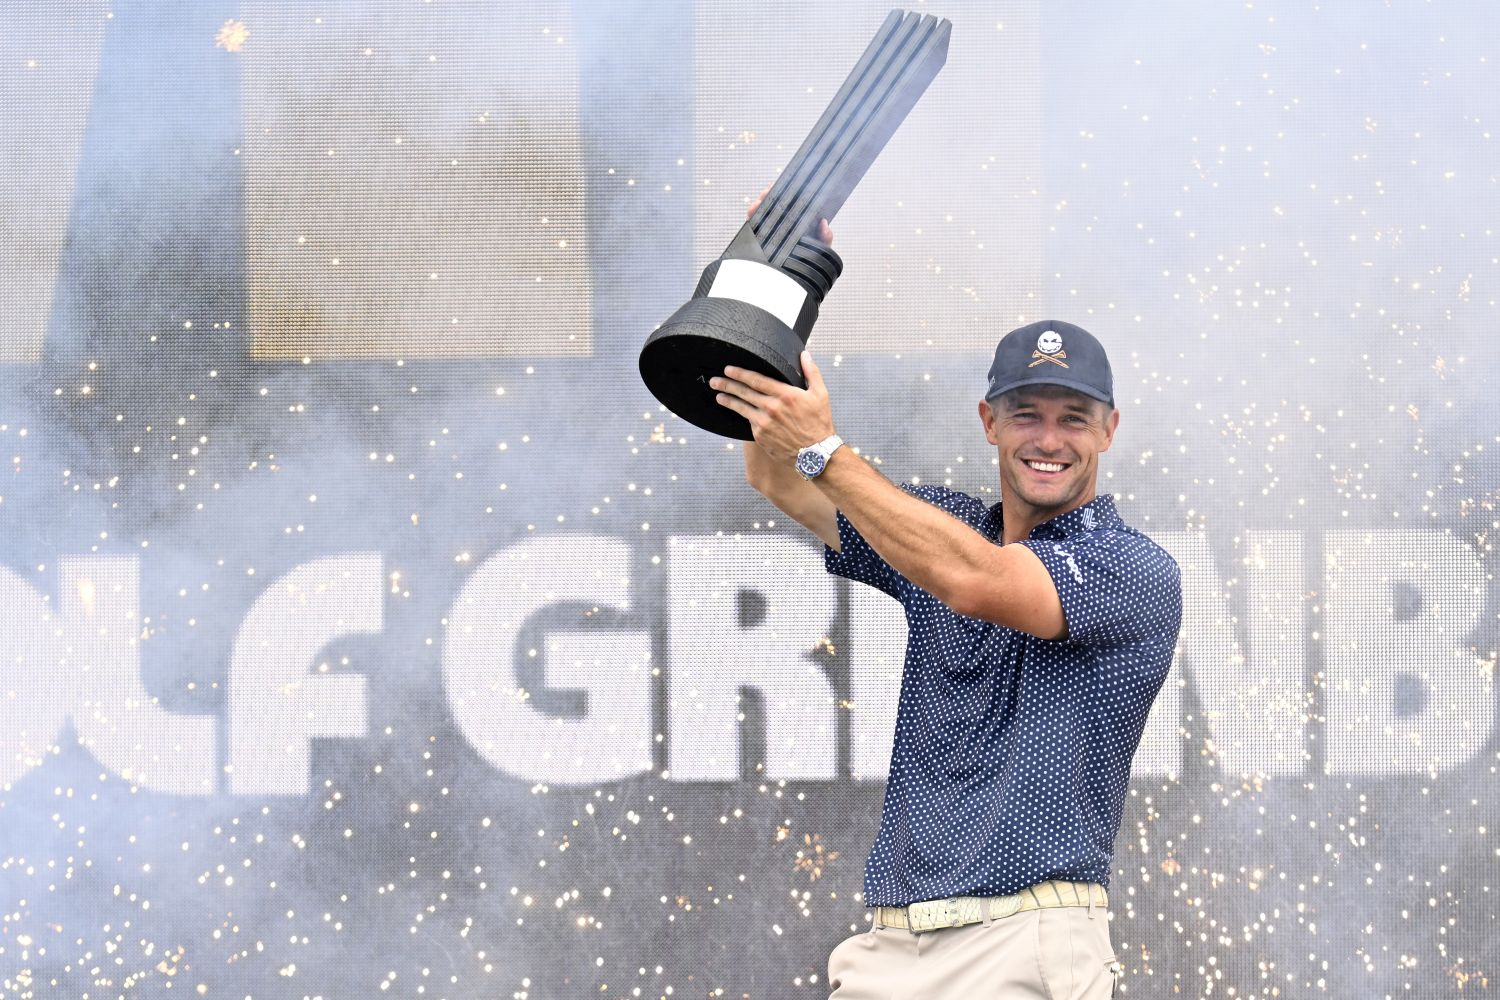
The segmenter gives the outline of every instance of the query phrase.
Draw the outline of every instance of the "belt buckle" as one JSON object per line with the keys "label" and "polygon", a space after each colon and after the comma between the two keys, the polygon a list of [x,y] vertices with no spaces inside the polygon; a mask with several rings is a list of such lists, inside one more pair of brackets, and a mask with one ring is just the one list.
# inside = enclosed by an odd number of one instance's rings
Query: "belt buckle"
{"label": "belt buckle", "polygon": [[949,897],[945,902],[945,908],[944,915],[946,919],[946,927],[955,927],[960,926],[961,915],[960,912],[960,897]]}

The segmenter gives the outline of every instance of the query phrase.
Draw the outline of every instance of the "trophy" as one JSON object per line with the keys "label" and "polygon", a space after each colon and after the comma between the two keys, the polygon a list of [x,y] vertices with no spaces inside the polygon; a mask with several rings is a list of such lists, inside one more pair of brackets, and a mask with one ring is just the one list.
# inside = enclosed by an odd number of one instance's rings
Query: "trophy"
{"label": "trophy", "polygon": [[638,366],[648,390],[674,413],[696,426],[726,437],[751,440],[750,426],[742,416],[718,404],[707,382],[732,364],[805,389],[799,360],[824,298],[843,269],[842,258],[818,237],[818,221],[833,217],[946,61],[951,21],[898,10],[891,12],[824,113],[748,221],[740,229],[722,255],[705,268],[692,298],[648,337]]}

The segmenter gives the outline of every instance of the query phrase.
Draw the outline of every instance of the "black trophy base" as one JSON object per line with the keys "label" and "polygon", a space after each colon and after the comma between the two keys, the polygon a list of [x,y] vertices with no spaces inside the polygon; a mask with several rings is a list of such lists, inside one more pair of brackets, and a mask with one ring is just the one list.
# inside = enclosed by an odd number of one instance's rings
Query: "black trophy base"
{"label": "black trophy base", "polygon": [[773,315],[756,306],[732,298],[700,297],[692,298],[648,338],[639,359],[640,372],[649,391],[672,412],[696,426],[722,436],[745,441],[753,439],[749,423],[741,415],[715,401],[716,391],[709,386],[709,379],[722,374],[726,365],[736,365],[801,388],[806,388],[799,361],[805,342]]}

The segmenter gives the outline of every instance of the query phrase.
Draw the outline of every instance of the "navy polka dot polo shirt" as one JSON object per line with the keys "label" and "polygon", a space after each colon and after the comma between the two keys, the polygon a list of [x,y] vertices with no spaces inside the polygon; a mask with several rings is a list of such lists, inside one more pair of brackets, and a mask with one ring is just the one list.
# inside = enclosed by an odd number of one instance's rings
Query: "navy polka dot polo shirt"
{"label": "navy polka dot polo shirt", "polygon": [[[879,588],[903,603],[909,628],[892,757],[879,831],[865,868],[866,905],[898,905],[960,895],[1005,895],[1050,878],[1107,883],[1133,756],[1153,701],[1169,670],[1181,619],[1180,573],[1175,560],[1143,534],[1122,523],[1111,496],[1104,495],[1037,527],[1022,542],[1036,553],[1055,581],[1069,630],[1066,640],[1051,641],[956,613],[897,573],[839,513],[840,552],[824,547],[827,571]],[[969,524],[995,543],[1001,538],[1001,504],[988,508],[978,499],[941,486],[901,487]]]}

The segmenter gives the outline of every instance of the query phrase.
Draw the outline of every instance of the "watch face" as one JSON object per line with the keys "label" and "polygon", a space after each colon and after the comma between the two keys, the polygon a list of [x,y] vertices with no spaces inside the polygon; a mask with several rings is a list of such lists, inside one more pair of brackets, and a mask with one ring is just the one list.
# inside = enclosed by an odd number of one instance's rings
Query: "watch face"
{"label": "watch face", "polygon": [[811,477],[818,475],[823,470],[826,460],[823,455],[815,451],[807,450],[800,453],[797,460],[797,468],[804,476]]}

